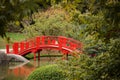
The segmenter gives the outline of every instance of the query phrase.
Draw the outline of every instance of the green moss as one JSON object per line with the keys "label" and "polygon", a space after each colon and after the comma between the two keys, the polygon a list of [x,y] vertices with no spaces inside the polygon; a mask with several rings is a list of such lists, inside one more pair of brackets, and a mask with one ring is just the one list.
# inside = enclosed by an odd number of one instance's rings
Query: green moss
{"label": "green moss", "polygon": [[43,66],[37,69],[31,73],[27,79],[28,80],[65,80],[66,77],[65,74],[60,67],[54,64],[55,65],[51,65]]}

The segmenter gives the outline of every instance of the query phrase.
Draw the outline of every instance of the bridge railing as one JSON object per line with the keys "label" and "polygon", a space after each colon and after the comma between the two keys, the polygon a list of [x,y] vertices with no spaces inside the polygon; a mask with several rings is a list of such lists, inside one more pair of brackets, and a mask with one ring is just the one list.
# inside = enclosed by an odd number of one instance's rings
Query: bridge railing
{"label": "bridge railing", "polygon": [[12,52],[9,51],[9,47],[10,46],[6,45],[6,49],[7,53],[11,53],[18,54],[28,49],[32,48],[39,49],[40,46],[51,45],[58,46],[59,50],[62,50],[63,47],[69,49],[73,51],[75,50],[82,51],[82,45],[83,47],[82,43],[73,39],[64,37],[62,36],[38,36],[35,38],[20,42],[17,42],[13,43],[12,48]]}

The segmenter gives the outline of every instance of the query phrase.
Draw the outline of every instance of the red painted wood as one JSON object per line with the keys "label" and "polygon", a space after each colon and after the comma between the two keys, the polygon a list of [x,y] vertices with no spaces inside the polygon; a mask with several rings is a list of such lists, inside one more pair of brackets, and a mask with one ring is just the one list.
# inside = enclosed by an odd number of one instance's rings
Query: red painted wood
{"label": "red painted wood", "polygon": [[70,47],[73,51],[74,50],[77,48],[77,44],[76,44],[72,42],[70,42]]}
{"label": "red painted wood", "polygon": [[7,43],[6,48],[6,52],[7,54],[10,53],[9,49],[9,45]]}
{"label": "red painted wood", "polygon": [[19,43],[15,42],[13,45],[13,52],[14,54],[18,54]]}
{"label": "red painted wood", "polygon": [[50,39],[48,39],[48,45],[52,44],[51,43]]}
{"label": "red painted wood", "polygon": [[24,49],[24,42],[20,42],[20,51],[21,53]]}
{"label": "red painted wood", "polygon": [[25,49],[28,49],[29,47],[29,42],[26,42],[25,45]]}
{"label": "red painted wood", "polygon": [[[80,52],[82,52],[82,47],[83,47],[82,43],[73,39],[64,37],[62,36],[57,36],[59,37],[55,36],[37,36],[37,37],[26,41],[20,42],[16,42],[11,46],[13,46],[13,50],[12,51],[14,54],[25,55],[29,53],[29,52],[33,52],[34,50],[34,53],[38,52],[40,50],[49,48],[50,49],[55,49],[59,50],[64,54],[68,54],[73,51],[76,50]],[[9,52],[9,47],[10,46],[6,45],[6,50],[8,54]]]}
{"label": "red painted wood", "polygon": [[36,44],[37,50],[39,48],[41,40],[40,42],[40,36],[39,36],[37,37],[36,38]]}
{"label": "red painted wood", "polygon": [[45,45],[45,36],[42,36],[42,45]]}
{"label": "red painted wood", "polygon": [[35,43],[34,42],[36,41],[32,40],[29,42],[31,43],[31,47],[35,47]]}
{"label": "red painted wood", "polygon": [[51,43],[53,45],[55,45],[56,41],[54,40],[52,40]]}

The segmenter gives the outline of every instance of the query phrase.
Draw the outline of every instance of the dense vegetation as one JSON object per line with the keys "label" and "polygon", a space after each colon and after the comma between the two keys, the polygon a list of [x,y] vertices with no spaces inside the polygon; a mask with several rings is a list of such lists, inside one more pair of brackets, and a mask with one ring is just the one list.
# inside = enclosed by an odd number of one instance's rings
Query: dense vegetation
{"label": "dense vegetation", "polygon": [[59,62],[59,66],[63,67],[61,68],[64,69],[66,73],[68,73],[67,77],[68,79],[69,80],[73,80],[71,79],[76,80],[119,80],[120,78],[120,67],[119,69],[120,63],[120,57],[119,59],[120,53],[120,49],[119,51],[120,44],[120,40],[118,39],[116,39],[116,40],[112,42],[112,46],[110,46],[108,51],[100,54],[100,55],[93,57],[89,57],[89,56],[85,54],[81,54],[79,57],[79,59],[75,58],[70,59],[68,62],[62,62],[64,61]]}
{"label": "dense vegetation", "polygon": [[[35,1],[29,0],[25,0],[23,1],[19,0],[15,1],[11,0],[9,1],[5,0],[1,0],[0,11],[0,34],[2,37],[5,36],[5,31],[11,27],[9,27],[12,23],[12,27],[15,26],[19,26],[20,31],[24,33],[29,38],[39,35],[56,35],[54,36],[62,35],[68,37],[74,38],[74,39],[82,41],[84,44],[84,55],[80,55],[79,59],[74,58],[70,60],[64,62],[60,62],[60,66],[70,75],[66,75],[69,80],[71,79],[78,80],[109,80],[118,80],[120,75],[120,70],[119,66],[120,62],[120,53],[119,49],[120,45],[120,1],[118,0],[33,0]],[[94,57],[88,56],[92,54],[98,55]],[[32,5],[29,8],[28,5]],[[18,4],[20,5],[15,5]]]}

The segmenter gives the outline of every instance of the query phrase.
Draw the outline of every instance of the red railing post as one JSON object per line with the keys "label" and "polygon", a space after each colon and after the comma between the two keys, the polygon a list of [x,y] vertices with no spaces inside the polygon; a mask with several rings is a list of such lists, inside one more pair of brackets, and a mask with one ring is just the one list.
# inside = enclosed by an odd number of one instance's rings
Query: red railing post
{"label": "red railing post", "polygon": [[58,39],[60,50],[62,47],[66,47],[66,43],[67,41],[66,37],[63,37],[59,36]]}
{"label": "red railing post", "polygon": [[31,47],[34,47],[35,45],[33,40],[31,40],[30,44],[31,42]]}
{"label": "red railing post", "polygon": [[21,42],[20,45],[20,51],[21,53],[24,49],[24,42]]}
{"label": "red railing post", "polygon": [[6,47],[6,52],[7,54],[10,53],[9,48],[9,44],[7,44]]}
{"label": "red railing post", "polygon": [[61,51],[62,47],[62,41],[61,37],[58,37],[59,48]]}
{"label": "red railing post", "polygon": [[47,41],[48,39],[48,45],[52,44],[51,43],[50,39],[48,37]]}
{"label": "red railing post", "polygon": [[25,48],[28,49],[29,47],[29,42],[26,42]]}
{"label": "red railing post", "polygon": [[45,43],[45,36],[42,36],[42,45],[46,44]]}
{"label": "red railing post", "polygon": [[40,36],[36,37],[36,47],[39,48],[40,44]]}
{"label": "red railing post", "polygon": [[75,50],[77,46],[78,45],[72,42],[70,42],[70,49]]}
{"label": "red railing post", "polygon": [[51,41],[52,45],[55,45],[55,42],[57,41],[53,40],[52,39],[52,43]]}
{"label": "red railing post", "polygon": [[19,43],[17,42],[16,41],[13,45],[13,52],[14,54],[18,54],[19,48]]}

